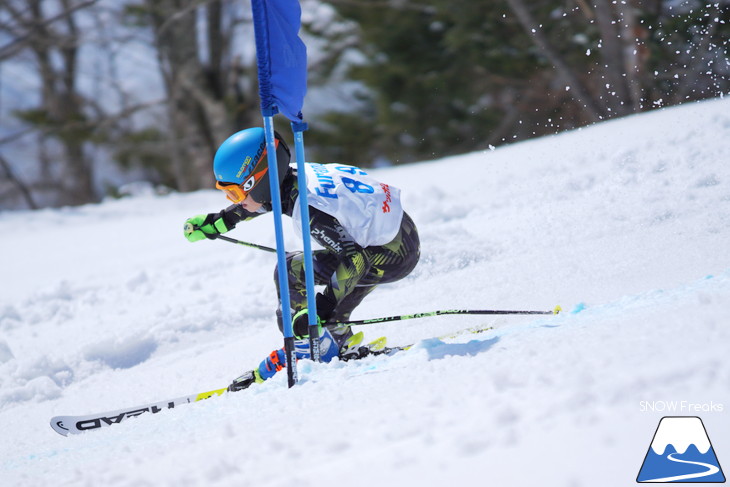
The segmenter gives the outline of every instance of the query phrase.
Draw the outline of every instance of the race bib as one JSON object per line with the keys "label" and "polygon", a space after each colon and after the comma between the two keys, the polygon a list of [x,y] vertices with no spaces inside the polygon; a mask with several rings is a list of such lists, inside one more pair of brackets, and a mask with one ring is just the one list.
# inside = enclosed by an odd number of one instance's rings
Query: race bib
{"label": "race bib", "polygon": [[[403,214],[399,189],[371,178],[366,172],[357,167],[340,164],[328,164],[306,163],[305,168],[307,183],[307,195],[310,206],[318,209],[337,219],[359,245],[363,247],[384,245],[393,240],[399,231]],[[301,230],[301,221],[299,211],[300,200],[297,199],[293,213],[296,228]]]}

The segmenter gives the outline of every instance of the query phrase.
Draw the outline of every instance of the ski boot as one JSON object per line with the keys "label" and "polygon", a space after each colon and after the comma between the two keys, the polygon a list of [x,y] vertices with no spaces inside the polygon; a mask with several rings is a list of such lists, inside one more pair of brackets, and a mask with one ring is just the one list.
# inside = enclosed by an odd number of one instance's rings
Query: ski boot
{"label": "ski boot", "polygon": [[340,359],[343,361],[355,360],[364,358],[370,355],[376,355],[386,353],[391,349],[386,348],[387,341],[387,337],[381,337],[364,345],[360,345],[363,340],[363,332],[358,332],[345,342],[340,353]]}
{"label": "ski boot", "polygon": [[234,392],[246,389],[255,383],[260,383],[264,381],[259,374],[258,370],[254,369],[246,372],[238,378],[234,379],[232,383],[228,386],[227,391]]}

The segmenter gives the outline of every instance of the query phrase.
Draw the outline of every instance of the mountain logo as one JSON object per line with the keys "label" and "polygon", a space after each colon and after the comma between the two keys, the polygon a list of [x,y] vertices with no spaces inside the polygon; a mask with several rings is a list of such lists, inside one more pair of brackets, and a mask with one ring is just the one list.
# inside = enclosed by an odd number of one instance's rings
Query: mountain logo
{"label": "mountain logo", "polygon": [[724,483],[726,479],[720,466],[704,425],[699,417],[672,417],[668,416],[661,419],[636,480],[639,483],[659,483],[682,482],[711,483]]}

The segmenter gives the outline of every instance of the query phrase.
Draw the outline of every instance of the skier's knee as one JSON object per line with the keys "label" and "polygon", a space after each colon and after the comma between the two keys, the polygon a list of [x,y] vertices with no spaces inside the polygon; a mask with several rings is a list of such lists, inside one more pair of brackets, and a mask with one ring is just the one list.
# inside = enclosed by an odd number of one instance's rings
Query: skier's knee
{"label": "skier's knee", "polygon": [[[304,274],[302,252],[291,252],[287,253],[286,262],[286,268],[288,279],[290,283],[299,282],[303,280],[303,276]],[[279,276],[278,261],[274,269],[274,280],[278,289],[279,281]]]}

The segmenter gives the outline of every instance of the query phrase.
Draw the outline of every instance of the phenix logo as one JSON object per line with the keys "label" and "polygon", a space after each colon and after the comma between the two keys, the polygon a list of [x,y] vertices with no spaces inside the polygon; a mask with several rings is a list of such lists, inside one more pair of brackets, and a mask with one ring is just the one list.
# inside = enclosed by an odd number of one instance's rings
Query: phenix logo
{"label": "phenix logo", "polygon": [[694,482],[701,483],[722,483],[726,480],[701,419],[697,417],[665,417],[661,419],[636,480],[640,483]]}
{"label": "phenix logo", "polygon": [[311,236],[320,241],[323,242],[330,247],[335,251],[339,253],[342,252],[342,246],[337,242],[330,237],[321,229],[315,229],[311,231]]}

